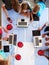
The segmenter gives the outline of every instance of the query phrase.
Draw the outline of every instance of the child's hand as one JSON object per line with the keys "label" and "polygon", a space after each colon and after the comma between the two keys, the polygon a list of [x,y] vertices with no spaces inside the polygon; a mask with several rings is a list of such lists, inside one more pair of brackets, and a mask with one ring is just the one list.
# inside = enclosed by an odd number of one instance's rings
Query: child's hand
{"label": "child's hand", "polygon": [[41,30],[43,29],[39,27],[38,30],[42,31]]}
{"label": "child's hand", "polygon": [[46,35],[47,34],[42,34],[42,38],[44,38]]}
{"label": "child's hand", "polygon": [[6,37],[2,38],[3,40],[7,41],[8,39],[9,38]]}
{"label": "child's hand", "polygon": [[8,33],[8,30],[6,28],[2,27],[4,31],[4,32]]}
{"label": "child's hand", "polygon": [[11,24],[12,22],[12,21],[10,17],[7,17],[7,19]]}
{"label": "child's hand", "polygon": [[10,17],[8,17],[8,13],[6,8],[4,3],[2,6],[2,7],[7,19],[11,24],[12,22],[12,21]]}

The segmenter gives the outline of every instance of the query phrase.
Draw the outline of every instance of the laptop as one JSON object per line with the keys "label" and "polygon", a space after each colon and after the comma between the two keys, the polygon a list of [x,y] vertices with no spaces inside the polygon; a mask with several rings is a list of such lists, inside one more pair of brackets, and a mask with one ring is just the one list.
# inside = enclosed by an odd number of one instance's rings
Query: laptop
{"label": "laptop", "polygon": [[39,30],[33,30],[32,32],[34,45],[36,47],[41,47],[42,45],[42,37]]}
{"label": "laptop", "polygon": [[9,37],[9,41],[8,39],[9,43],[10,44],[16,45],[17,39],[17,34],[10,34]]}
{"label": "laptop", "polygon": [[29,23],[29,19],[25,18],[20,18],[22,19],[18,19],[17,23],[17,27],[21,27],[19,28],[23,27],[24,29],[24,27],[28,27]]}

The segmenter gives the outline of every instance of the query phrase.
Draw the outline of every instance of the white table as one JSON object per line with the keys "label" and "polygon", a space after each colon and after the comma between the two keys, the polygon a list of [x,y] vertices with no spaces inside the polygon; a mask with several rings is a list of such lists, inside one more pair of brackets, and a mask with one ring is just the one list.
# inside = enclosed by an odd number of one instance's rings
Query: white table
{"label": "white table", "polygon": [[[21,62],[17,61],[14,59],[16,62],[15,62],[16,64],[15,65],[24,65],[25,64],[26,65],[27,64],[27,65],[34,65],[33,62],[34,60],[33,60],[33,58],[31,58],[31,60],[29,59],[29,60],[25,57],[25,53],[27,53],[28,50],[28,53],[31,53],[31,57],[32,57],[32,51],[31,51],[33,47],[33,46],[30,47],[27,47],[27,45],[32,45],[33,43],[32,43],[32,30],[38,29],[38,27],[42,27],[44,25],[44,23],[48,21],[48,8],[47,8],[42,13],[40,18],[40,21],[34,21],[34,22],[30,23],[30,25],[28,26],[28,28],[18,28],[16,27],[17,21],[18,18],[23,18],[23,16],[20,15],[21,15],[15,12],[14,10],[8,11],[9,15],[13,21],[12,26],[13,25],[13,29],[11,31],[9,31],[10,34],[13,33],[13,34],[17,34],[17,43],[18,41],[24,42],[25,45],[25,42],[26,42],[26,47],[22,48],[23,50],[20,49],[19,48],[16,51],[18,51],[17,53],[20,53],[21,55],[23,55],[22,57],[25,59],[22,59]],[[41,49],[39,48],[36,50],[35,48],[35,54],[34,55],[35,56],[35,62],[34,61],[35,65],[48,65],[48,62],[47,59],[45,57],[41,57],[37,55],[37,50]],[[2,12],[2,25],[3,25],[3,27],[6,27],[6,25],[9,23],[6,19],[4,12]],[[6,35],[5,32],[3,34],[4,37]],[[41,48],[45,48],[44,43],[43,44],[44,47]],[[43,33],[43,30],[40,32]],[[14,49],[17,47],[14,47]],[[43,42],[44,42],[44,39]],[[30,57],[29,55],[28,56]],[[13,65],[13,62],[12,65]],[[26,50],[27,49],[27,50]],[[25,51],[26,50],[26,51]],[[25,52],[24,52],[25,51]],[[23,54],[24,54],[24,55]],[[24,58],[25,57],[25,58]],[[28,60],[28,61],[27,60]],[[28,62],[29,61],[29,62]]]}

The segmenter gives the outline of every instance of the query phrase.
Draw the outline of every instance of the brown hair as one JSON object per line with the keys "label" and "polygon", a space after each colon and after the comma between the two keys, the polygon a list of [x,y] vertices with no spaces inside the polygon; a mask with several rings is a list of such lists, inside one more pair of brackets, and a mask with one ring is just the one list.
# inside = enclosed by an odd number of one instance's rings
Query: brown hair
{"label": "brown hair", "polygon": [[14,9],[17,13],[18,11],[19,13],[20,5],[18,1],[19,0],[11,0],[13,10]]}
{"label": "brown hair", "polygon": [[33,13],[37,13],[38,12],[40,8],[39,5],[36,4],[33,9]]}
{"label": "brown hair", "polygon": [[28,4],[29,3],[24,2],[26,3],[22,3],[21,7],[21,11],[26,10],[30,8]]}

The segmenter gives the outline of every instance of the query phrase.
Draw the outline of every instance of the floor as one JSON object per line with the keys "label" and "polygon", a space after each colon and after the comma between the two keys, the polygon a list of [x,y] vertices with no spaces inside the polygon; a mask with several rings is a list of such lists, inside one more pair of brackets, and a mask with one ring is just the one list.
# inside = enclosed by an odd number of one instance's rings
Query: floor
{"label": "floor", "polygon": [[[48,65],[48,60],[45,57],[42,57],[37,55],[37,51],[35,50],[35,55],[34,56],[35,56],[35,60],[33,61],[33,59],[34,59],[32,55],[33,53],[32,53],[32,48],[34,47],[32,45],[33,43],[32,43],[32,38],[34,38],[32,37],[32,30],[37,30],[40,25],[40,27],[44,25],[44,23],[46,23],[49,20],[47,19],[48,13],[47,12],[48,12],[48,9],[47,8],[46,9],[44,9],[44,11],[42,13],[40,18],[40,22],[39,21],[34,21],[34,22],[30,23],[30,25],[28,26],[28,28],[19,28],[16,25],[17,24],[17,19],[22,18],[23,19],[24,17],[14,11],[14,10],[8,11],[10,18],[14,21],[11,23],[13,25],[13,29],[9,31],[10,34],[17,34],[17,42],[21,41],[21,42],[24,42],[24,47],[20,49],[20,48],[17,47],[16,45],[16,48],[11,46],[11,45],[10,48],[12,49],[11,51],[12,53],[9,53],[10,55],[12,54],[13,55],[13,54],[20,54],[22,56],[22,60],[20,61],[19,62],[17,60],[15,60],[15,58],[14,58],[11,60],[12,62],[11,62],[12,64],[11,65],[24,65],[25,62],[25,65],[27,64],[27,65],[38,65],[39,64],[39,65],[42,65],[43,64],[43,65]],[[4,27],[6,27],[8,23],[9,24],[9,22],[6,20],[4,12],[2,12],[2,24]],[[3,33],[3,37],[6,36],[6,33],[5,32]],[[14,52],[12,52],[13,50],[12,48],[14,48],[14,50],[17,50],[16,53],[15,53],[15,51]],[[27,42],[25,46],[25,42]],[[31,54],[27,52],[31,52]],[[27,60],[26,60],[26,56],[27,56]],[[40,32],[43,33],[43,31]],[[35,64],[32,63],[35,62]],[[26,35],[24,36],[24,34]],[[45,46],[43,48],[45,48]],[[11,16],[11,15],[13,15]],[[45,16],[45,18],[44,17]],[[30,54],[28,55],[28,54]],[[43,60],[41,61],[41,60]],[[13,61],[15,61],[13,62]],[[28,62],[28,61],[30,61]],[[46,12],[46,13],[45,12]],[[47,15],[47,16],[46,15]],[[28,44],[27,44],[28,43]],[[31,47],[30,46],[31,46]],[[11,48],[12,47],[12,48]],[[7,54],[8,55],[8,54]],[[38,62],[39,61],[39,62]],[[46,62],[46,63],[45,63]]]}

